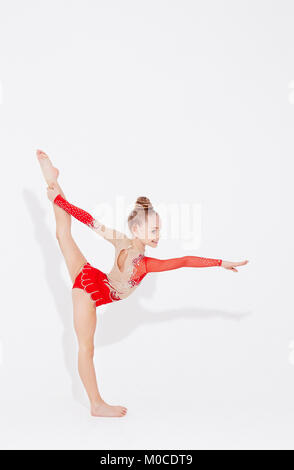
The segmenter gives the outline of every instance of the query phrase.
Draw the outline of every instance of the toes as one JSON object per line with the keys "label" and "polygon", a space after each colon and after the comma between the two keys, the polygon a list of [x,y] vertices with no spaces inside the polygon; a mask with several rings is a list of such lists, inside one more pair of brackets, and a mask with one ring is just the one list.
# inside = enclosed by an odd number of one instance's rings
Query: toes
{"label": "toes", "polygon": [[39,159],[43,159],[48,158],[46,154],[43,152],[39,150],[37,150],[37,156]]}

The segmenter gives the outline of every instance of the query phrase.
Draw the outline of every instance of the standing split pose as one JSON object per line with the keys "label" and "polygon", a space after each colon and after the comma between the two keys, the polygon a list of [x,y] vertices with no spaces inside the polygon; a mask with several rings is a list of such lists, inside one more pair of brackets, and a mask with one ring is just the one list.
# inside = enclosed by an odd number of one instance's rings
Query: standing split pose
{"label": "standing split pose", "polygon": [[[94,352],[94,335],[96,327],[96,306],[125,299],[133,292],[145,276],[149,273],[177,269],[183,267],[206,267],[219,266],[237,273],[236,267],[247,264],[248,260],[237,262],[232,262],[216,259],[193,256],[187,256],[163,260],[145,256],[145,245],[155,248],[158,244],[160,231],[160,218],[147,197],[138,197],[134,209],[128,217],[128,225],[133,238],[115,230],[107,227],[92,217],[89,213],[67,201],[57,181],[59,172],[52,164],[48,156],[42,150],[37,150],[37,155],[47,186],[48,199],[52,202],[56,221],[56,236],[71,278],[74,321],[74,326],[79,345],[78,360],[78,370],[90,402],[92,416],[115,417],[125,416],[127,408],[120,406],[113,406],[106,403],[99,393],[93,360]],[[113,245],[115,249],[115,261],[112,270],[107,274],[92,266],[84,256],[73,239],[71,232],[71,215],[85,224]]]}

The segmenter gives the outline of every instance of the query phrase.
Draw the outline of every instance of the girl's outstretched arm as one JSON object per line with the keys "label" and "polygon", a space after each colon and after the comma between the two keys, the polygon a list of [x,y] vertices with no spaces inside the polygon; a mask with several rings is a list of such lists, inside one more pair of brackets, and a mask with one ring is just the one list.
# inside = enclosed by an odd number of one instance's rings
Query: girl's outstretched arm
{"label": "girl's outstretched arm", "polygon": [[49,187],[47,191],[49,199],[78,220],[86,225],[92,229],[97,233],[110,242],[114,245],[120,240],[127,237],[126,235],[116,230],[107,227],[96,219],[89,213],[78,207],[72,204],[62,197],[57,188],[53,187]]}
{"label": "girl's outstretched arm", "polygon": [[236,266],[246,265],[249,261],[247,260],[240,262],[235,262],[225,261],[221,259],[207,258],[203,257],[191,256],[184,256],[184,257],[168,259],[164,260],[149,257],[145,257],[145,262],[146,272],[157,272],[170,270],[177,269],[183,267],[205,267],[220,266],[227,269],[237,272]]}

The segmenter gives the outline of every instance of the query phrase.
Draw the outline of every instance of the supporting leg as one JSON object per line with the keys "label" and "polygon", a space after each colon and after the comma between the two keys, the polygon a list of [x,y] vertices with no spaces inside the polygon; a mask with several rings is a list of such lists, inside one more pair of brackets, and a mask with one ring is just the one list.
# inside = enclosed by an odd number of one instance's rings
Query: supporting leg
{"label": "supporting leg", "polygon": [[94,355],[94,337],[96,326],[96,307],[89,295],[84,291],[75,287],[72,291],[74,313],[74,327],[77,335],[79,347],[78,360],[78,366],[79,374],[87,393],[90,403],[92,416],[117,417],[121,417],[125,415],[127,411],[126,407],[108,405],[102,398],[98,388],[93,359]]}

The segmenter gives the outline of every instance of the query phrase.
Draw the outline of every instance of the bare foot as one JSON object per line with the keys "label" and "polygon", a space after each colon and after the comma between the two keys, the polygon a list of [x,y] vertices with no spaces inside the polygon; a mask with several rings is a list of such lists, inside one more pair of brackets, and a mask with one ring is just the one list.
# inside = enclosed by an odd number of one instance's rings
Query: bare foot
{"label": "bare foot", "polygon": [[38,149],[36,152],[41,168],[44,177],[46,182],[47,182],[48,186],[54,182],[57,182],[57,179],[59,175],[59,171],[57,168],[53,167],[52,163],[46,153]]}
{"label": "bare foot", "polygon": [[112,406],[107,404],[106,402],[102,401],[101,403],[97,404],[91,406],[91,415],[94,416],[99,417],[97,416],[104,417],[121,417],[125,416],[127,412],[127,408],[120,406]]}

